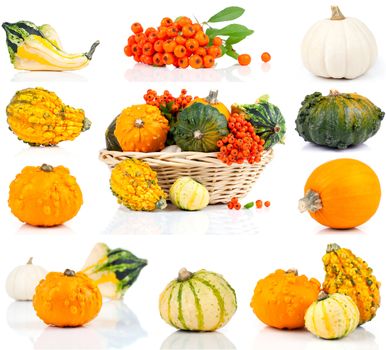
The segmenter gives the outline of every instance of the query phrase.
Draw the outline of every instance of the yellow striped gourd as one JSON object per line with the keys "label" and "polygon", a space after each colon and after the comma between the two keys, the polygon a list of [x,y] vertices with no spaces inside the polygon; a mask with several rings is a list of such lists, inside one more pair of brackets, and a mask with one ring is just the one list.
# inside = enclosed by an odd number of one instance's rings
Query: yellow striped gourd
{"label": "yellow striped gourd", "polygon": [[308,309],[305,316],[305,325],[308,330],[315,335],[321,338],[328,339],[338,339],[346,336],[355,330],[359,324],[360,314],[358,308],[352,299],[348,296],[340,293],[328,294],[324,292],[321,292],[318,298]]}
{"label": "yellow striped gourd", "polygon": [[189,177],[179,177],[174,183],[170,189],[169,194],[170,199],[174,205],[181,209],[186,210],[192,211],[196,210],[200,210],[204,208],[208,205],[209,201],[209,194],[207,189],[201,184]]}
{"label": "yellow striped gourd", "polygon": [[216,273],[207,271],[203,269],[196,272],[192,273],[183,268],[179,272],[178,278],[170,282],[160,295],[159,304],[160,315],[164,321],[178,329],[193,331],[214,331],[227,323],[236,311],[237,307],[236,295],[234,290],[222,276]]}

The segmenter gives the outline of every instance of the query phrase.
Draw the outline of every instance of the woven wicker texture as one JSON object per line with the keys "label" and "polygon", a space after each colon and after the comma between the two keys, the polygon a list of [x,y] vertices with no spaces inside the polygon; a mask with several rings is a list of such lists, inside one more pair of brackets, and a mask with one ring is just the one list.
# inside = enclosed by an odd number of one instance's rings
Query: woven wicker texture
{"label": "woven wicker texture", "polygon": [[210,204],[228,203],[232,197],[242,198],[249,192],[263,170],[272,158],[273,154],[272,150],[264,151],[260,162],[252,165],[246,162],[242,164],[234,164],[230,166],[225,164],[217,158],[217,153],[185,152],[174,153],[158,152],[149,153],[131,152],[121,152],[104,150],[100,152],[100,159],[111,167],[114,167],[119,162],[128,158],[134,158],[142,160],[148,163],[152,169],[157,172],[159,184],[167,194],[169,189],[177,178],[181,176],[189,176],[201,183],[206,187],[210,195]]}

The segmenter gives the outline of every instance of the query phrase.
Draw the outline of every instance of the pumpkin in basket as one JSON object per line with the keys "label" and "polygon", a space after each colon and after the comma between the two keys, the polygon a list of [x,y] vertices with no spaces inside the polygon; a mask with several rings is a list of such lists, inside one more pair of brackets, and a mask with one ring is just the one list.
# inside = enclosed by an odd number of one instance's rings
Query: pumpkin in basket
{"label": "pumpkin in basket", "polygon": [[129,158],[120,162],[113,168],[110,179],[110,186],[113,194],[118,198],[118,202],[131,210],[140,211],[152,211],[156,209],[162,209],[166,208],[166,195],[158,184],[157,173],[151,169],[147,163],[133,158]]}
{"label": "pumpkin in basket", "polygon": [[197,102],[179,112],[177,120],[172,129],[172,134],[177,145],[184,151],[207,152],[213,152],[218,151],[217,141],[218,141],[229,133],[226,117],[215,108],[210,105]]}
{"label": "pumpkin in basket", "polygon": [[225,105],[225,104],[217,100],[218,94],[218,90],[211,90],[206,98],[201,98],[199,97],[194,99],[188,106],[198,102],[200,103],[207,104],[211,105],[211,106],[216,108],[219,112],[225,116],[227,120],[230,118],[230,112],[226,106]]}
{"label": "pumpkin in basket", "polygon": [[47,227],[60,225],[74,217],[78,212],[83,202],[82,193],[74,177],[70,174],[68,169],[62,166],[53,167],[44,163],[42,166],[26,166],[21,173],[17,175],[10,185],[8,203],[13,214],[20,220],[31,225]]}
{"label": "pumpkin in basket", "polygon": [[106,149],[114,151],[137,152],[156,152],[161,150],[165,147],[169,126],[168,120],[163,116],[157,107],[145,104],[131,106],[123,110],[119,116],[115,118],[106,131],[105,135],[106,141]]}
{"label": "pumpkin in basket", "polygon": [[208,205],[209,201],[209,195],[208,191],[205,186],[204,186],[190,177],[185,176],[179,178],[175,181],[170,189],[169,194],[171,202],[177,207],[184,210],[192,211],[196,210],[200,210],[204,208]]}

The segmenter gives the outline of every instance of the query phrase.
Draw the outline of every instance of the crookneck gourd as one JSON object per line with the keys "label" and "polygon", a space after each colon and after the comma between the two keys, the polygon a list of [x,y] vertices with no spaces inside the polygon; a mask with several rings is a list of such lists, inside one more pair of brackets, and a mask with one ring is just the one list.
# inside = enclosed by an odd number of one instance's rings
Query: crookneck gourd
{"label": "crookneck gourd", "polygon": [[359,325],[369,321],[376,315],[376,312],[380,305],[380,283],[372,273],[373,272],[366,262],[352,253],[349,249],[343,248],[335,244],[328,244],[326,252],[323,258],[324,267],[326,272],[325,279],[323,283],[323,289],[327,294],[340,293],[350,296],[357,306],[360,313],[360,318]]}
{"label": "crookneck gourd", "polygon": [[159,306],[160,314],[163,320],[172,326],[179,329],[189,331],[214,331],[219,328],[224,326],[230,320],[237,308],[237,304],[235,291],[224,278],[222,275],[202,269],[194,273],[190,272],[184,268],[179,271],[178,278],[170,282],[162,292],[159,299]]}
{"label": "crookneck gourd", "polygon": [[163,209],[167,206],[166,199],[166,195],[158,184],[157,173],[153,171],[147,163],[133,158],[119,162],[112,170],[110,180],[110,186],[113,194],[118,198],[118,202],[123,205],[132,210],[141,211],[152,211],[156,209]]}
{"label": "crookneck gourd", "polygon": [[47,324],[59,327],[75,327],[83,325],[89,322],[96,317],[100,310],[102,305],[102,296],[95,282],[81,272],[76,273],[72,270],[66,269],[64,273],[54,272],[48,273],[45,279],[41,281],[36,288],[33,303],[34,308],[38,317]]}
{"label": "crookneck gourd", "polygon": [[218,151],[217,141],[229,134],[226,117],[215,108],[208,104],[197,102],[182,110],[178,115],[176,123],[173,126],[171,130],[176,144],[184,151],[207,152],[213,152]]}
{"label": "crookneck gourd", "polygon": [[377,133],[384,117],[384,112],[365,97],[355,93],[340,93],[335,90],[331,90],[329,95],[325,96],[318,92],[306,96],[298,113],[296,121],[296,129],[300,136],[306,141],[331,148],[344,149],[350,146],[361,144]]}
{"label": "crookneck gourd", "polygon": [[6,108],[7,117],[7,121],[11,130],[19,139],[33,146],[50,146],[55,145],[62,141],[73,140],[82,132],[88,130],[92,123],[86,118],[83,110],[74,108],[64,104],[56,94],[42,88],[27,88],[16,93]]}
{"label": "crookneck gourd", "polygon": [[141,271],[147,264],[147,260],[138,258],[133,254],[130,251],[119,248],[111,249],[104,243],[97,243],[92,250],[82,270],[82,272],[95,281],[99,288],[103,297],[114,299],[122,299],[125,293],[137,279]]}
{"label": "crookneck gourd", "polygon": [[26,166],[16,177],[10,185],[8,204],[13,214],[21,221],[34,226],[53,226],[62,224],[75,216],[78,212],[83,202],[82,192],[74,177],[70,174],[68,169],[62,166],[53,167],[44,163],[42,166]]}
{"label": "crookneck gourd", "polygon": [[161,113],[157,107],[145,104],[131,106],[123,110],[119,116],[114,119],[107,129],[105,134],[106,144],[106,149],[114,151],[137,152],[156,152],[162,150],[165,146],[166,141],[169,128],[169,122]]}
{"label": "crookneck gourd", "polygon": [[304,327],[304,317],[307,309],[317,297],[320,290],[320,283],[314,278],[309,279],[304,275],[299,276],[297,270],[289,270],[285,271],[280,269],[257,282],[251,302],[251,306],[256,316],[264,323],[272,327],[280,329],[294,329]]}
{"label": "crookneck gourd", "polygon": [[286,131],[285,120],[279,108],[275,105],[267,101],[270,99],[267,95],[263,95],[253,104],[232,104],[232,113],[239,113],[243,115],[245,119],[249,121],[253,125],[256,134],[265,141],[264,148],[268,149],[277,143],[284,143],[284,140]]}

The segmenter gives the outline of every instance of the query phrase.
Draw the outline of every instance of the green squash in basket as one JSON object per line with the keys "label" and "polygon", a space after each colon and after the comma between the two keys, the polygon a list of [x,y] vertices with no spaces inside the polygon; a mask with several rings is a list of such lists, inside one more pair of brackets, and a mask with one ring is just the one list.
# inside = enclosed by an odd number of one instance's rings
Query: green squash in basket
{"label": "green squash in basket", "polygon": [[115,131],[116,126],[116,122],[118,117],[116,117],[111,123],[108,127],[105,133],[106,149],[110,151],[122,151],[122,149],[114,133]]}
{"label": "green squash in basket", "polygon": [[340,93],[335,90],[331,90],[330,94],[324,97],[319,91],[306,96],[299,111],[296,121],[296,130],[303,139],[314,143],[332,148],[344,149],[350,146],[361,144],[378,132],[381,122],[384,117],[384,112],[365,97],[354,93]]}
{"label": "green squash in basket", "polygon": [[284,143],[285,132],[286,132],[285,120],[279,108],[268,101],[269,96],[265,95],[257,100],[255,104],[232,104],[232,113],[238,113],[244,115],[244,118],[250,122],[253,126],[257,135],[265,141],[264,149],[268,149],[277,143]]}
{"label": "green squash in basket", "polygon": [[217,141],[229,134],[226,117],[222,114],[214,107],[197,102],[182,110],[178,115],[176,123],[173,126],[171,130],[173,136],[176,144],[184,151],[207,152],[214,152],[218,151]]}

